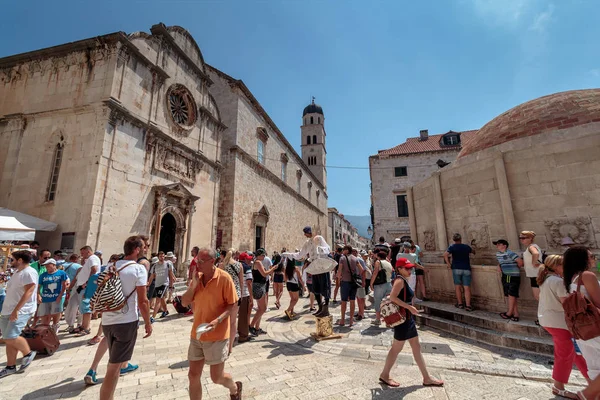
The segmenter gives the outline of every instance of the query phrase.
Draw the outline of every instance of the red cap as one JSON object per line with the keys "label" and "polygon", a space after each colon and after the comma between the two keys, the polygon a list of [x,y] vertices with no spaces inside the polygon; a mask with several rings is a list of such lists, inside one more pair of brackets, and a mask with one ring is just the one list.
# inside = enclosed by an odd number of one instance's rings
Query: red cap
{"label": "red cap", "polygon": [[239,259],[242,261],[248,260],[252,260],[252,256],[251,258],[246,252],[244,252],[239,255]]}
{"label": "red cap", "polygon": [[399,258],[396,262],[396,267],[401,267],[409,269],[410,268],[414,268],[415,266],[415,264],[409,262],[407,258]]}

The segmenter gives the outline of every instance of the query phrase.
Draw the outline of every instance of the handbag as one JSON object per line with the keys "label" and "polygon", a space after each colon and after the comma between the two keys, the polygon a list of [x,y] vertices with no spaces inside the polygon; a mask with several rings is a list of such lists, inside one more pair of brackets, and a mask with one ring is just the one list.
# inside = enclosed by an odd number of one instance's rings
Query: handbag
{"label": "handbag", "polygon": [[27,342],[31,350],[33,350],[40,353],[40,354],[53,355],[60,345],[60,341],[55,331],[53,326],[39,324],[33,327],[32,328],[29,324],[22,330],[21,335]]}
{"label": "handbag", "polygon": [[380,261],[380,268],[376,277],[373,284],[376,285],[385,284],[387,281],[386,271],[383,268]]}
{"label": "handbag", "polygon": [[361,275],[352,271],[350,267],[350,262],[347,256],[343,256],[346,258],[349,271],[351,275],[352,280],[351,282],[354,287],[358,289],[359,288],[363,288],[363,280]]}
{"label": "handbag", "polygon": [[578,277],[578,282],[576,291],[568,295],[563,304],[565,319],[568,329],[574,338],[580,340],[588,340],[600,336],[600,312],[597,307],[593,304],[584,296],[580,293],[581,281],[581,277]]}
{"label": "handbag", "polygon": [[[396,305],[389,297],[381,302],[380,308],[380,312],[381,318],[386,324],[387,328],[392,328],[402,324],[406,321],[407,317],[407,312],[406,308]],[[404,297],[403,301],[406,302],[406,293],[408,289],[407,286],[408,284],[404,278],[398,278],[403,279],[404,283],[404,287],[403,289],[404,293]]]}

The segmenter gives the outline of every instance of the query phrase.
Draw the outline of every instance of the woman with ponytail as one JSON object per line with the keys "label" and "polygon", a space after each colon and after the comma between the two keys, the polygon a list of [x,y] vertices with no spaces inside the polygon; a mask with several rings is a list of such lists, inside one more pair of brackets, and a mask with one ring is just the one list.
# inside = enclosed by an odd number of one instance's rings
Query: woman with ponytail
{"label": "woman with ponytail", "polygon": [[233,307],[230,314],[230,327],[229,350],[229,354],[231,354],[237,331],[237,319],[242,296],[241,289],[241,284],[244,283],[243,274],[243,267],[237,260],[239,257],[239,252],[232,248],[227,251],[227,252],[223,260],[219,265],[220,268],[229,273],[233,281],[237,295],[239,300]]}
{"label": "woman with ponytail", "polygon": [[540,288],[538,311],[538,316],[540,324],[552,337],[554,344],[554,363],[552,376],[554,381],[552,392],[555,396],[577,399],[576,394],[565,389],[565,384],[567,384],[572,370],[573,363],[575,363],[582,374],[588,379],[588,370],[586,362],[582,355],[577,355],[572,340],[572,336],[567,327],[562,303],[568,294],[563,282],[563,257],[559,255],[549,255],[538,271],[537,282]]}

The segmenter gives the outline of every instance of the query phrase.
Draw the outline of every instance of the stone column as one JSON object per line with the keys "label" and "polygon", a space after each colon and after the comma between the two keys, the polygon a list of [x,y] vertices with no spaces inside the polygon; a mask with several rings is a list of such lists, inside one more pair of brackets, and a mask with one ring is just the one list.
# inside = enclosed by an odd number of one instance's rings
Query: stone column
{"label": "stone column", "polygon": [[512,204],[509,187],[507,179],[505,166],[502,152],[498,152],[494,161],[496,174],[504,222],[506,238],[513,247],[514,248],[519,248],[519,239]]}
{"label": "stone column", "polygon": [[185,251],[185,255],[179,256],[181,257],[182,261],[186,259],[190,253],[191,245],[192,223],[192,216],[196,209],[195,205],[192,204],[188,209],[187,233]]}
{"label": "stone column", "polygon": [[444,211],[443,206],[443,200],[441,188],[440,176],[440,172],[437,171],[432,174],[433,182],[434,199],[435,209],[436,222],[437,234],[437,250],[445,250],[448,244]]}
{"label": "stone column", "polygon": [[158,248],[160,239],[160,233],[162,213],[163,208],[166,203],[166,199],[162,193],[157,193],[156,206],[156,213],[155,211],[156,216],[153,241],[152,248],[151,252],[158,252]]}
{"label": "stone column", "polygon": [[411,186],[407,190],[407,198],[409,218],[410,234],[412,240],[416,243],[418,242],[417,230],[416,221],[416,217],[414,205],[413,190]]}

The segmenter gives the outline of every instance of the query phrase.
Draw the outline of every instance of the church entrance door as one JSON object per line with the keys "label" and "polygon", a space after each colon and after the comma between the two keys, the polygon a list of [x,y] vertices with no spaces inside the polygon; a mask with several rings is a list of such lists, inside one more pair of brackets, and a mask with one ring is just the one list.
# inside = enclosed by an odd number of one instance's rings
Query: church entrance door
{"label": "church entrance door", "polygon": [[159,245],[158,250],[166,253],[170,251],[173,252],[175,251],[175,243],[177,227],[176,219],[174,217],[171,213],[165,213],[161,220],[160,234],[159,239]]}

